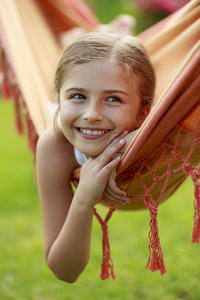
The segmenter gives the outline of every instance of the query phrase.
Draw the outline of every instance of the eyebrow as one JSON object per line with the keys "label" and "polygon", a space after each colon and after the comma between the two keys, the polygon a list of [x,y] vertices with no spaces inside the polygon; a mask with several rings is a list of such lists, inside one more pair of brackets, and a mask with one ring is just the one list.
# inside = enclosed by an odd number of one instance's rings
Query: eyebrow
{"label": "eyebrow", "polygon": [[[125,95],[129,96],[129,94],[121,90],[117,90],[116,89],[112,90],[104,90],[103,93],[106,94],[120,93]],[[83,88],[73,87],[71,88],[70,88],[64,91],[67,92],[74,91],[83,92],[87,92],[87,90]]]}
{"label": "eyebrow", "polygon": [[71,87],[73,88],[70,88],[64,91],[66,92],[75,91],[83,92],[87,91],[83,88]]}
{"label": "eyebrow", "polygon": [[115,93],[121,93],[122,94],[130,96],[129,95],[129,94],[121,90],[105,90],[104,93],[112,94]]}

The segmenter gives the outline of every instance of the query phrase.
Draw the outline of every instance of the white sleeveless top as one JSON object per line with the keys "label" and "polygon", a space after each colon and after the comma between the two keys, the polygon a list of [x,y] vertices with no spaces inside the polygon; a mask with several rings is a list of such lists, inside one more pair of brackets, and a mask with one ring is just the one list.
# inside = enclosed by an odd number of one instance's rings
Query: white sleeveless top
{"label": "white sleeveless top", "polygon": [[75,157],[77,161],[77,162],[81,167],[88,159],[88,158],[76,148],[74,146],[74,151]]}

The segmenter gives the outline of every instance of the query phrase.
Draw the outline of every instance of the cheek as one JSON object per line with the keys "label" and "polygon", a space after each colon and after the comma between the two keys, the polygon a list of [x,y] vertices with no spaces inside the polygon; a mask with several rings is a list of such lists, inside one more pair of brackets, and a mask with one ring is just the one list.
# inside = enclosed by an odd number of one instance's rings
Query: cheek
{"label": "cheek", "polygon": [[73,121],[71,118],[71,114],[65,111],[61,111],[60,116],[60,122],[62,131],[66,138],[69,140],[72,133],[71,132],[72,125]]}
{"label": "cheek", "polygon": [[61,123],[61,124],[66,125],[70,125],[76,117],[76,112],[72,107],[65,105],[67,106],[61,107],[60,113]]}
{"label": "cheek", "polygon": [[127,129],[130,132],[134,130],[135,130],[136,126],[136,117],[134,113],[127,112],[127,113],[122,116],[117,119],[116,119],[118,123],[118,126],[123,130]]}
{"label": "cheek", "polygon": [[61,110],[60,115],[61,126],[64,127],[62,126],[66,126],[66,125],[69,121],[69,117],[67,112],[66,114],[66,112]]}

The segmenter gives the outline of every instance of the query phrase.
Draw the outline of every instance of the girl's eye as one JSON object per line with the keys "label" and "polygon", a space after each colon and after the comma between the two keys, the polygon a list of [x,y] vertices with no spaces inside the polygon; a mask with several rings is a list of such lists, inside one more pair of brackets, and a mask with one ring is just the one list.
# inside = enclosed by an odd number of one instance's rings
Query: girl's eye
{"label": "girl's eye", "polygon": [[76,99],[85,99],[85,96],[81,94],[75,94],[71,96],[71,98]]}
{"label": "girl's eye", "polygon": [[110,97],[106,100],[109,102],[120,102],[122,101],[118,98],[113,96],[111,97]]}

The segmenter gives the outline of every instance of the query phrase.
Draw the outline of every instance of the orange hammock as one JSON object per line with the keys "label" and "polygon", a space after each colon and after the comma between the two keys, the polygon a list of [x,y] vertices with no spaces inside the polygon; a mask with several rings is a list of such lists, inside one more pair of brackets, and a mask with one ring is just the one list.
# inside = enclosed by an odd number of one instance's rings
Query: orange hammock
{"label": "orange hammock", "polygon": [[[157,83],[154,107],[128,148],[118,169],[117,181],[119,186],[125,190],[133,200],[130,204],[119,209],[137,209],[146,208],[150,211],[149,258],[146,267],[152,271],[159,270],[163,276],[166,271],[158,230],[158,205],[169,197],[184,181],[186,177],[190,176],[194,184],[194,225],[191,242],[200,243],[200,128],[199,65],[200,51],[199,47],[200,27],[200,8],[198,0],[192,0],[184,7],[174,14],[168,17],[140,35],[139,37],[143,39],[156,71]],[[47,127],[52,125],[52,120],[49,116],[47,108],[50,98],[53,102],[51,89],[54,70],[61,52],[61,48],[58,38],[59,34],[77,25],[88,29],[94,29],[99,22],[82,2],[70,0],[34,0],[9,0],[0,2],[1,17],[0,22],[1,54],[1,68],[3,72],[2,92],[5,97],[13,97],[15,101],[17,123],[18,131],[22,132],[22,123],[20,117],[21,103],[26,117],[30,146],[34,153],[38,137]],[[101,225],[103,232],[103,257],[101,278],[115,277],[110,252],[108,236],[108,222],[113,212],[118,207],[103,197],[100,199],[110,206],[108,214],[102,219],[95,208],[94,213]],[[71,180],[78,185],[79,169],[76,169]]]}

